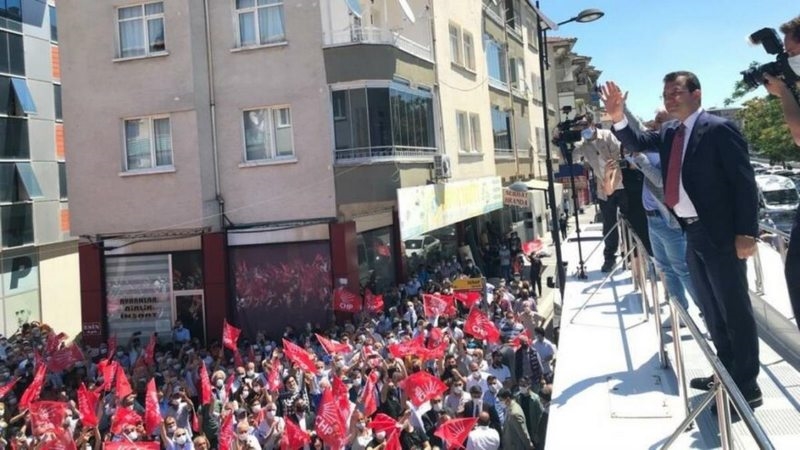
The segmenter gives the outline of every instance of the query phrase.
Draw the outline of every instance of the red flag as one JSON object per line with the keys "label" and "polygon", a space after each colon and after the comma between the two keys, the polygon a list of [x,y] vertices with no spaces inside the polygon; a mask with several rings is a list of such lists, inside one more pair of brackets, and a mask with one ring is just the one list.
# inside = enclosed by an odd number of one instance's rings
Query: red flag
{"label": "red flag", "polygon": [[52,332],[48,334],[46,341],[44,352],[46,355],[50,355],[57,351],[61,343],[66,337],[65,333],[60,333],[57,335]]}
{"label": "red flag", "polygon": [[457,300],[463,303],[467,308],[471,308],[481,300],[482,295],[480,292],[471,291],[467,292],[454,292],[453,297]]}
{"label": "red flag", "polygon": [[235,441],[236,439],[233,422],[233,414],[229,414],[223,419],[219,433],[219,450],[233,450],[235,445]]}
{"label": "red flag", "polygon": [[231,325],[225,319],[223,329],[223,346],[233,351],[237,351],[238,345],[237,343],[241,332],[241,330]]}
{"label": "red flag", "polygon": [[385,450],[402,450],[402,447],[399,438],[401,432],[399,429],[387,436]]}
{"label": "red flag", "polygon": [[152,377],[147,384],[145,402],[145,418],[144,416],[145,429],[148,435],[152,435],[162,423],[163,420],[160,413],[158,397],[156,387],[155,381]]}
{"label": "red flag", "polygon": [[421,347],[418,351],[418,356],[424,361],[441,359],[447,351],[449,344],[447,341],[442,341],[437,347],[429,348]]}
{"label": "red flag", "polygon": [[234,363],[236,367],[242,367],[244,366],[244,362],[240,353],[238,349],[237,349],[235,350],[234,351]]}
{"label": "red flag", "polygon": [[232,388],[236,378],[235,372],[231,374],[230,374],[225,383],[226,394],[228,394],[232,393]]}
{"label": "red flag", "polygon": [[464,332],[482,340],[486,340],[492,343],[496,343],[500,341],[500,333],[494,323],[489,319],[488,315],[477,308],[473,308],[470,312],[465,323]]}
{"label": "red flag", "polygon": [[87,427],[94,427],[98,425],[99,421],[96,413],[99,400],[99,394],[89,390],[82,382],[78,389],[77,395],[78,405],[78,409],[83,425]]}
{"label": "red flag", "polygon": [[154,358],[156,343],[157,343],[157,338],[155,333],[153,333],[150,338],[144,350],[143,356],[144,360],[147,365],[152,365],[156,362]]}
{"label": "red flag", "polygon": [[347,387],[338,376],[334,375],[332,383],[333,396],[338,406],[341,417],[341,422],[344,426],[345,429],[349,428],[348,425],[349,424],[350,410],[349,391]]}
{"label": "red flag", "polygon": [[363,414],[365,417],[369,417],[377,411],[377,403],[376,388],[374,378],[370,375],[378,373],[374,372],[367,376],[362,393],[359,399],[361,405],[363,405]]}
{"label": "red flag", "polygon": [[106,450],[160,450],[161,446],[160,442],[154,441],[118,442],[112,442],[103,442],[103,449]]}
{"label": "red flag", "polygon": [[286,356],[289,360],[305,372],[312,373],[316,373],[316,367],[313,358],[307,351],[293,343],[283,338],[283,349]]}
{"label": "red flag", "polygon": [[126,375],[121,365],[117,364],[116,367],[115,379],[116,379],[115,389],[116,397],[120,401],[129,395],[133,393],[133,391]]}
{"label": "red flag", "polygon": [[526,329],[523,333],[512,339],[509,345],[516,351],[521,347],[521,339],[519,339],[523,336],[527,338],[528,342],[530,342],[532,338],[530,330]]}
{"label": "red flag", "polygon": [[107,341],[107,359],[111,359],[115,356],[117,347],[117,337],[115,333],[114,335],[110,336],[109,337]]}
{"label": "red flag", "polygon": [[447,297],[431,294],[423,294],[423,298],[424,312],[427,318],[431,318],[439,316],[444,317],[448,317],[456,315],[457,312],[452,297]]}
{"label": "red flag", "polygon": [[382,312],[384,308],[384,304],[383,295],[375,295],[368,289],[366,289],[364,297],[365,297],[365,306],[368,312],[372,314],[378,314]]}
{"label": "red flag", "polygon": [[200,380],[201,402],[202,405],[206,405],[212,402],[212,388],[207,370],[205,364],[201,361],[200,365],[199,374]]}
{"label": "red flag", "polygon": [[403,358],[407,356],[413,356],[418,355],[419,351],[423,346],[416,340],[409,340],[407,341],[399,342],[395,344],[391,344],[387,346],[387,348],[392,356],[396,358]]}
{"label": "red flag", "polygon": [[448,443],[448,450],[463,448],[468,435],[471,432],[478,420],[477,416],[476,417],[464,418],[451,419],[440,425],[435,432],[434,435],[439,437]]}
{"label": "red flag", "polygon": [[282,386],[281,371],[281,366],[277,362],[273,362],[267,378],[268,384],[267,388],[269,392],[278,392]]}
{"label": "red flag", "polygon": [[83,361],[84,357],[80,349],[77,345],[73,344],[73,345],[59,349],[52,353],[47,363],[48,369],[52,372],[60,372],[70,368],[77,362]]}
{"label": "red flag", "polygon": [[41,442],[41,446],[36,447],[40,450],[76,450],[76,446],[74,440],[67,430],[58,428],[47,434]]}
{"label": "red flag", "polygon": [[318,341],[323,348],[329,355],[333,355],[337,353],[349,353],[353,350],[349,344],[341,343],[337,341],[327,339],[322,336],[315,334]]}
{"label": "red flag", "polygon": [[67,404],[63,402],[47,401],[37,401],[31,403],[29,408],[32,431],[35,436],[40,436],[45,433],[53,431],[61,427],[66,416],[66,412]]}
{"label": "red flag", "polygon": [[280,442],[280,446],[281,450],[297,450],[310,443],[311,439],[308,433],[304,431],[296,424],[291,420],[285,420],[285,428],[283,436]]}
{"label": "red flag", "polygon": [[18,378],[15,378],[8,383],[0,387],[0,401],[3,398],[11,391],[18,380]]}
{"label": "red flag", "polygon": [[525,255],[529,255],[532,253],[537,253],[543,249],[544,245],[542,239],[536,239],[534,240],[528,241],[522,244],[522,250]]}
{"label": "red flag", "polygon": [[19,409],[27,409],[34,401],[38,400],[41,390],[43,386],[46,373],[46,366],[42,364],[37,365],[35,375],[31,383],[24,392],[19,402]]}
{"label": "red flag", "polygon": [[333,309],[336,311],[340,311],[354,313],[361,311],[362,307],[362,302],[359,296],[349,291],[342,286],[334,291],[333,300]]}
{"label": "red flag", "polygon": [[121,434],[123,429],[127,425],[137,425],[142,423],[142,419],[135,410],[124,407],[117,407],[114,415],[112,419],[111,430],[113,434]]}
{"label": "red flag", "polygon": [[200,432],[200,425],[198,415],[195,410],[191,410],[191,425],[192,429],[195,433]]}
{"label": "red flag", "polygon": [[411,375],[401,382],[401,386],[404,390],[407,396],[414,406],[418,407],[425,402],[433,398],[441,395],[448,389],[447,385],[438,378],[427,372],[422,371]]}
{"label": "red flag", "polygon": [[107,358],[104,365],[102,360],[98,367],[102,366],[102,372],[103,380],[102,391],[108,392],[111,388],[117,371],[118,363]]}
{"label": "red flag", "polygon": [[334,397],[332,389],[326,389],[323,393],[318,408],[315,423],[315,430],[323,442],[334,448],[341,448],[346,438],[347,431],[342,420],[342,415],[339,406]]}
{"label": "red flag", "polygon": [[391,417],[383,413],[377,413],[374,418],[370,421],[368,426],[373,429],[374,432],[378,432],[382,431],[386,432],[387,436],[391,434],[398,429],[398,422]]}

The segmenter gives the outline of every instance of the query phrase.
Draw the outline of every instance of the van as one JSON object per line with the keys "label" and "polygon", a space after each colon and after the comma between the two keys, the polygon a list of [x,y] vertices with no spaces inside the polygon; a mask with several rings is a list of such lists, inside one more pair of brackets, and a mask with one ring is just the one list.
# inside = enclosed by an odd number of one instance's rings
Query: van
{"label": "van", "polygon": [[793,180],[784,176],[776,175],[759,175],[755,177],[758,188],[759,204],[760,208],[759,213],[759,221],[767,225],[772,226],[782,231],[789,233],[793,224],[796,210],[800,201],[800,197]]}

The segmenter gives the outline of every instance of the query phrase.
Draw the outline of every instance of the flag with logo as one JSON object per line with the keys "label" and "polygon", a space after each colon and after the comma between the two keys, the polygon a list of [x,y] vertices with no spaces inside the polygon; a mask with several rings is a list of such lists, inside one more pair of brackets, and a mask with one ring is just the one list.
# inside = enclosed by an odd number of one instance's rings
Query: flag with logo
{"label": "flag with logo", "polygon": [[366,379],[359,401],[363,408],[363,414],[366,418],[373,415],[377,411],[378,407],[376,388],[377,371],[373,371],[370,375],[365,377]]}
{"label": "flag with logo", "polygon": [[234,414],[229,414],[223,419],[219,433],[219,450],[234,450],[236,442],[236,437],[234,429],[233,418]]}
{"label": "flag with logo", "polygon": [[223,346],[235,352],[238,350],[238,344],[237,344],[241,331],[240,329],[235,327],[231,325],[225,319],[223,327]]}
{"label": "flag with logo", "polygon": [[317,413],[315,421],[315,430],[324,443],[334,448],[341,448],[346,440],[347,431],[343,422],[340,407],[334,396],[332,389],[326,389],[323,393],[317,409]]}
{"label": "flag with logo", "polygon": [[35,374],[33,379],[21,397],[19,403],[19,409],[27,409],[34,401],[38,400],[42,387],[43,387],[46,374],[46,366],[42,364],[37,365]]}
{"label": "flag with logo", "polygon": [[96,412],[99,399],[99,393],[87,389],[85,385],[81,383],[78,389],[77,395],[78,409],[83,425],[87,427],[96,427],[99,423]]}
{"label": "flag with logo", "polygon": [[283,346],[283,350],[287,358],[299,368],[308,373],[316,373],[316,367],[313,358],[306,350],[291,342],[285,339],[282,340]]}
{"label": "flag with logo", "polygon": [[84,357],[80,349],[77,345],[73,344],[72,345],[58,349],[52,353],[47,363],[48,369],[52,372],[60,372],[70,368],[77,363],[83,361]]}
{"label": "flag with logo", "polygon": [[117,407],[114,415],[112,419],[111,430],[113,434],[121,434],[125,426],[130,425],[136,426],[142,422],[142,419],[135,410],[124,407]]}
{"label": "flag with logo", "polygon": [[41,436],[47,432],[51,432],[61,427],[66,416],[67,403],[63,402],[49,401],[37,401],[31,403],[29,407],[29,416],[31,423],[32,432],[34,436]]}
{"label": "flag with logo", "polygon": [[0,400],[6,396],[13,388],[18,380],[18,378],[15,378],[6,384],[1,387],[0,388]]}
{"label": "flag with logo", "polygon": [[343,287],[341,287],[334,290],[333,301],[333,310],[338,311],[352,313],[356,313],[362,310],[362,301],[360,297]]}
{"label": "flag with logo", "polygon": [[161,446],[160,442],[154,441],[148,441],[124,442],[103,442],[103,449],[106,450],[160,450]]}
{"label": "flag with logo", "polygon": [[340,354],[344,354],[352,352],[352,349],[349,344],[339,342],[334,340],[328,339],[316,333],[315,335],[318,341],[323,348],[329,355]]}
{"label": "flag with logo", "polygon": [[283,436],[280,442],[280,446],[281,450],[298,450],[311,442],[311,439],[308,433],[304,431],[296,424],[291,420],[285,420],[285,428]]}
{"label": "flag with logo", "polygon": [[116,364],[115,385],[115,392],[118,400],[122,400],[129,395],[133,393],[133,391],[128,379],[121,365]]}
{"label": "flag with logo", "polygon": [[366,289],[364,296],[365,302],[365,306],[368,312],[372,314],[378,314],[383,312],[384,306],[384,302],[383,295],[376,295],[372,293],[370,289]]}
{"label": "flag with logo", "polygon": [[458,418],[449,420],[440,425],[434,433],[434,435],[439,437],[448,443],[448,450],[453,450],[461,448],[464,448],[464,444],[469,434],[472,430],[479,419],[475,417],[471,417],[469,418]]}
{"label": "flag with logo", "polygon": [[440,396],[448,389],[447,385],[438,378],[427,372],[421,371],[409,376],[400,383],[406,395],[413,405],[417,407],[435,397]]}
{"label": "flag with logo", "polygon": [[471,309],[475,305],[480,302],[482,296],[481,292],[469,291],[467,292],[455,292],[453,295],[454,298],[464,304],[465,308]]}
{"label": "flag with logo", "polygon": [[160,413],[159,402],[155,381],[152,377],[148,383],[146,388],[145,407],[145,415],[144,419],[145,429],[148,434],[151,434],[157,431],[163,420]]}
{"label": "flag with logo", "polygon": [[495,324],[490,319],[487,314],[477,308],[472,308],[465,323],[464,332],[482,340],[486,340],[491,343],[496,343],[500,342],[500,333]]}
{"label": "flag with logo", "polygon": [[423,294],[423,300],[424,312],[427,318],[442,317],[451,317],[456,315],[457,311],[451,297],[446,297],[434,294]]}
{"label": "flag with logo", "polygon": [[200,385],[201,401],[201,405],[206,405],[212,402],[212,388],[207,370],[205,364],[201,360],[199,371]]}

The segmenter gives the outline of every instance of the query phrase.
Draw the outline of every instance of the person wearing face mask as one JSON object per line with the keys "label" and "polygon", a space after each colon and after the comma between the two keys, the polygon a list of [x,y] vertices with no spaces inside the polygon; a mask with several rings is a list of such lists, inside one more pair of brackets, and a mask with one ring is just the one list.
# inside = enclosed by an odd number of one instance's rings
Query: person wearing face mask
{"label": "person wearing face mask", "polygon": [[468,364],[469,374],[466,378],[466,389],[471,393],[473,387],[477,386],[483,391],[488,390],[488,386],[487,379],[489,374],[481,370],[479,365],[477,361],[473,361]]}
{"label": "person wearing face mask", "polygon": [[[594,121],[594,115],[588,111],[585,115],[584,128],[581,133],[582,139],[576,146],[572,157],[575,164],[582,162],[589,166],[594,173],[596,181],[605,179],[606,165],[609,160],[617,161],[620,155],[620,143],[610,130],[598,129]],[[627,196],[623,188],[621,178],[616,184],[612,193],[608,195],[601,189],[596,190],[603,220],[603,234],[607,235],[617,222],[617,209],[625,213],[627,209]],[[619,242],[619,233],[613,232],[605,239],[604,250],[604,263],[601,269],[604,273],[610,271],[616,260]],[[554,140],[558,138],[558,131],[554,135]]]}
{"label": "person wearing face mask", "polygon": [[532,441],[537,445],[537,449],[544,443],[538,433],[540,423],[544,413],[544,406],[539,398],[539,394],[532,389],[530,381],[527,377],[522,377],[519,381],[518,387],[515,399],[520,406],[525,416],[525,424]]}
{"label": "person wearing face mask", "polygon": [[470,400],[465,403],[463,413],[459,416],[465,418],[474,417],[478,417],[483,413],[487,414],[490,419],[490,426],[500,432],[501,428],[501,422],[496,410],[493,405],[484,401],[484,398],[490,391],[484,391],[478,386],[473,386],[470,390]]}
{"label": "person wearing face mask", "polygon": [[387,442],[386,441],[386,431],[378,431],[373,434],[374,438],[367,446],[367,450],[383,450],[386,446]]}
{"label": "person wearing face mask", "polygon": [[264,410],[263,420],[258,424],[256,433],[263,450],[274,450],[279,448],[281,439],[285,430],[285,420],[281,417],[277,415],[277,407],[274,402],[270,402],[266,406]]}
{"label": "person wearing face mask", "polygon": [[[785,274],[790,300],[795,318],[800,317],[800,208],[798,208],[792,230],[785,262]],[[795,144],[800,147],[800,103],[800,99],[796,98],[784,80],[765,73],[765,88],[770,94],[779,98],[785,121],[788,126]],[[780,26],[780,30],[784,35],[784,44],[785,50],[789,57],[787,62],[796,75],[800,76],[800,15]],[[800,92],[800,81],[795,86],[796,92]],[[800,328],[800,319],[796,324]]]}
{"label": "person wearing face mask", "polygon": [[184,391],[181,389],[174,393],[170,398],[169,405],[166,412],[166,417],[170,417],[174,419],[178,428],[182,428],[186,430],[190,437],[192,436],[191,427],[191,415],[194,408],[193,404]]}
{"label": "person wearing face mask", "polygon": [[464,391],[464,383],[458,379],[453,379],[450,389],[444,400],[444,408],[450,415],[455,416],[459,415],[463,412],[465,403],[469,401],[470,397],[468,393]]}
{"label": "person wearing face mask", "polygon": [[483,275],[480,269],[477,265],[475,265],[473,259],[466,259],[466,266],[464,269],[464,273],[467,277],[472,278],[479,278],[483,276]]}
{"label": "person wearing face mask", "polygon": [[236,438],[234,442],[234,450],[259,450],[261,447],[256,436],[252,433],[252,429],[246,420],[242,420],[237,423],[236,430]]}
{"label": "person wearing face mask", "polygon": [[313,430],[316,416],[313,411],[309,411],[307,401],[303,399],[297,399],[294,404],[293,411],[287,418],[299,426],[303,431],[309,431]]}
{"label": "person wearing face mask", "polygon": [[171,437],[167,433],[164,426],[163,428],[162,426],[161,441],[164,446],[165,450],[194,450],[194,445],[186,429],[180,428],[175,429]]}
{"label": "person wearing face mask", "polygon": [[185,328],[180,320],[176,320],[172,335],[174,343],[178,346],[180,346],[191,341],[191,335],[189,329]]}
{"label": "person wearing face mask", "polygon": [[504,450],[531,450],[533,447],[533,442],[526,426],[525,416],[523,411],[519,404],[515,401],[513,395],[509,389],[502,389],[498,394],[498,398],[505,411],[505,417],[502,422],[502,441]]}
{"label": "person wearing face mask", "polygon": [[350,450],[366,450],[367,446],[372,442],[373,438],[372,430],[366,425],[366,419],[360,412],[355,411],[350,423],[351,423],[351,427],[349,437],[349,444]]}
{"label": "person wearing face mask", "polygon": [[434,435],[439,425],[441,417],[445,414],[441,397],[437,397],[430,400],[431,408],[422,415],[422,424],[425,432],[432,446],[441,446],[441,439]]}

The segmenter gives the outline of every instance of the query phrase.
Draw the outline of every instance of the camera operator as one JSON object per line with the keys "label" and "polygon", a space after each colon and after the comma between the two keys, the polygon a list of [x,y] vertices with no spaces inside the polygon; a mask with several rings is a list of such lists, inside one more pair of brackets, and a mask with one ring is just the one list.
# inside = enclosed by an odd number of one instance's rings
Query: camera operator
{"label": "camera operator", "polygon": [[[616,180],[611,194],[608,194],[599,186],[606,177],[606,165],[609,160],[617,161],[620,154],[620,143],[610,130],[598,129],[594,122],[594,115],[590,112],[586,112],[584,124],[583,122],[582,139],[577,145],[573,153],[573,161],[580,161],[580,157],[593,170],[598,186],[597,192],[603,221],[603,232],[605,236],[616,225],[618,209],[624,213],[627,211],[628,201],[621,178]],[[610,272],[614,265],[619,243],[619,233],[615,231],[606,237],[605,241],[604,256],[605,261],[601,269],[604,272]]]}
{"label": "camera operator", "polygon": [[[790,298],[795,318],[800,318],[800,209],[798,209],[791,235],[785,265],[785,275]],[[800,146],[800,105],[787,84],[781,79],[768,74],[764,74],[766,91],[780,99],[784,117],[796,145]],[[789,56],[788,63],[795,73],[800,77],[800,15],[780,26],[780,30],[784,35],[784,44],[785,50]],[[797,324],[800,329],[800,319],[797,319]]]}

